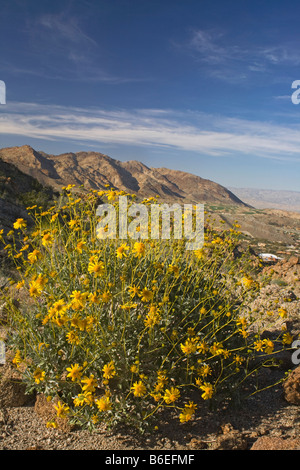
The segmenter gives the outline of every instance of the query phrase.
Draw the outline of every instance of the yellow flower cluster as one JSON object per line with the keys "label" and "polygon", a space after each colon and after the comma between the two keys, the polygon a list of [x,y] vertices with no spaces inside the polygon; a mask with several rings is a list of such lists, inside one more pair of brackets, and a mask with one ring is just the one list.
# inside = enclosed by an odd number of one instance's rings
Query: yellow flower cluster
{"label": "yellow flower cluster", "polygon": [[[237,259],[232,255],[239,236],[237,222],[230,231],[215,230],[206,216],[205,243],[201,249],[194,251],[185,250],[184,240],[146,240],[142,237],[129,240],[99,237],[96,211],[99,198],[104,202],[110,202],[118,211],[118,196],[126,194],[110,186],[105,190],[80,191],[69,184],[52,207],[39,209],[35,205],[28,210],[34,211],[36,219],[33,231],[29,230],[25,219],[18,218],[4,241],[4,233],[0,230],[0,237],[19,272],[19,278],[15,284],[17,294],[28,295],[30,307],[20,311],[12,308],[12,328],[16,333],[12,347],[16,353],[12,361],[19,371],[25,370],[24,379],[30,387],[56,398],[54,402],[57,418],[70,417],[79,423],[90,427],[101,421],[112,425],[123,420],[140,427],[162,407],[177,409],[180,423],[189,423],[197,413],[197,404],[189,399],[191,391],[197,391],[200,400],[212,400],[225,391],[237,385],[241,371],[247,377],[248,356],[263,352],[267,356],[274,352],[274,341],[251,336],[252,317],[244,307],[251,296],[259,287],[252,272],[248,272],[249,260]],[[290,346],[293,336],[285,330],[280,340],[283,345]],[[288,312],[280,307],[277,313],[285,319]],[[20,249],[15,242],[15,236],[23,237]],[[143,204],[157,204],[157,200],[147,198]],[[53,419],[46,426],[55,427],[57,423]],[[170,217],[171,227],[174,228],[174,218]]]}

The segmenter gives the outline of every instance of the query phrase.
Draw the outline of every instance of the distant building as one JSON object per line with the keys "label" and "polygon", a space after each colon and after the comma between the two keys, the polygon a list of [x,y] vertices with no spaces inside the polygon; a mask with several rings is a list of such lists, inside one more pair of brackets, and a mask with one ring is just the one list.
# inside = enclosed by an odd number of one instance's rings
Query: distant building
{"label": "distant building", "polygon": [[276,255],[269,253],[261,253],[257,255],[265,262],[274,262],[282,259],[284,258],[279,257]]}

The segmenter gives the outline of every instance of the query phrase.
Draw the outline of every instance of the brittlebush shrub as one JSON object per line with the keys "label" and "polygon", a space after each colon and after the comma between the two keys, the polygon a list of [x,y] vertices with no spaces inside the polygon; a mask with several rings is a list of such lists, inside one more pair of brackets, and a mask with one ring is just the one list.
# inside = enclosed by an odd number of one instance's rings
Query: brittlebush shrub
{"label": "brittlebush shrub", "polygon": [[[34,390],[43,394],[55,403],[58,417],[67,417],[71,422],[90,427],[102,422],[112,426],[119,422],[133,424],[140,428],[157,416],[157,412],[166,407],[175,410],[181,423],[191,420],[197,412],[198,403],[191,399],[191,392],[201,400],[218,400],[232,396],[249,374],[249,364],[256,352],[272,354],[274,346],[272,341],[251,336],[248,331],[254,321],[250,315],[241,314],[249,298],[253,297],[260,287],[249,275],[250,259],[243,257],[236,259],[233,254],[239,235],[237,229],[218,232],[206,226],[204,245],[200,251],[187,251],[184,240],[98,239],[96,210],[100,197],[118,207],[118,192],[109,189],[104,192],[91,191],[88,195],[77,195],[67,186],[61,199],[47,212],[39,212],[37,207],[28,208],[31,216],[35,218],[35,229],[29,232],[23,219],[17,219],[5,249],[15,261],[20,278],[14,287],[24,300],[20,309],[11,307],[8,344],[15,352],[13,362],[21,371],[29,393]],[[23,236],[22,246],[17,248],[14,240],[18,234]],[[54,419],[47,426],[57,426]]]}

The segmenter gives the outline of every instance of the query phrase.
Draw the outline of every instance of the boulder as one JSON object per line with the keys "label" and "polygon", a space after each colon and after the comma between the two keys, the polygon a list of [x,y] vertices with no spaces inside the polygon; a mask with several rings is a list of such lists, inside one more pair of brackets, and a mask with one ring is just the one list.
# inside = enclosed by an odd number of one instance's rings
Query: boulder
{"label": "boulder", "polygon": [[23,406],[27,404],[32,400],[32,396],[25,394],[26,386],[22,381],[19,372],[8,364],[0,366],[0,406],[9,407],[19,407]]}
{"label": "boulder", "polygon": [[283,384],[284,394],[284,396],[287,402],[296,405],[300,405],[300,365],[289,374],[289,375],[287,379]]}
{"label": "boulder", "polygon": [[54,407],[58,404],[59,399],[56,397],[50,400],[43,394],[38,394],[36,398],[34,409],[37,415],[41,418],[43,422],[47,425],[47,423],[52,421],[56,423],[57,428],[64,432],[69,432],[72,428],[67,417],[63,418],[57,417],[57,413]]}
{"label": "boulder", "polygon": [[285,439],[284,438],[276,437],[263,436],[258,438],[249,450],[300,450],[300,439],[289,438]]}

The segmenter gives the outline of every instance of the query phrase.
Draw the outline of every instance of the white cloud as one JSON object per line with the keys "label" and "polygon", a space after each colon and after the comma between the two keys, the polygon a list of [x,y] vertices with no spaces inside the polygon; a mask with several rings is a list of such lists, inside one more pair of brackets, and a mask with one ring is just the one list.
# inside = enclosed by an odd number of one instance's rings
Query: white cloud
{"label": "white cloud", "polygon": [[171,110],[150,109],[132,110],[106,110],[94,108],[85,108],[50,105],[43,105],[31,103],[11,103],[1,110],[0,119],[0,134],[16,135],[49,140],[87,142],[94,144],[118,144],[145,147],[157,147],[161,149],[173,149],[213,156],[225,156],[238,154],[240,158],[252,156],[258,156],[263,158],[296,161],[300,161],[300,127],[289,127],[269,123],[209,115],[204,113],[175,112]]}

